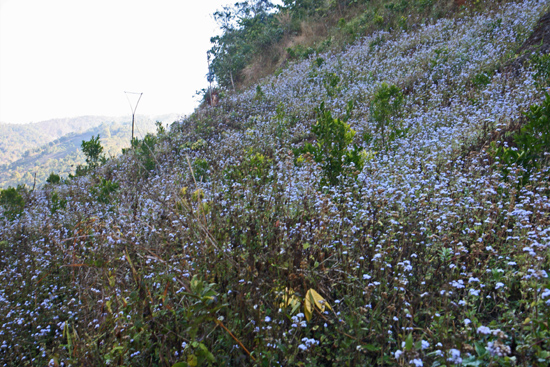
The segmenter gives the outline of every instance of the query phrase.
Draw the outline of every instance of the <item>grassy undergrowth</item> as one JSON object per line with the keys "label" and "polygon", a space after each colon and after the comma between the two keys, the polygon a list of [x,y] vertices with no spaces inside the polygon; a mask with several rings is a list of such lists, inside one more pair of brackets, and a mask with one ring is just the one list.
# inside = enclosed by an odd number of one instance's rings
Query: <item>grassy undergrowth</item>
{"label": "grassy undergrowth", "polygon": [[[548,145],[529,147],[523,143],[537,137],[547,139],[548,121],[545,63],[538,58],[524,68],[506,72],[505,66],[548,8],[548,1],[531,0],[506,4],[492,12],[455,19],[444,19],[407,31],[374,33],[339,53],[327,53],[294,64],[245,91],[226,96],[217,107],[197,110],[193,116],[132,145],[122,156],[90,169],[87,175],[66,181],[55,179],[42,188],[31,191],[23,187],[2,191],[0,217],[0,359],[4,365],[250,366],[404,365],[425,366],[546,366],[550,360],[550,293]],[[528,163],[505,156],[513,148],[530,156]]]}

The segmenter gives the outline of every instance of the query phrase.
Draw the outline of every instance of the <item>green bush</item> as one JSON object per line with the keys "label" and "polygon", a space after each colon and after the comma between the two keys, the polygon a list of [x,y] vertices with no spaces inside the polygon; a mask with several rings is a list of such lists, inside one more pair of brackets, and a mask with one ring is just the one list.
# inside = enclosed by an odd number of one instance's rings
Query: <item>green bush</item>
{"label": "green bush", "polygon": [[492,142],[491,147],[492,154],[503,166],[503,173],[507,176],[509,172],[509,166],[515,164],[523,167],[525,171],[522,177],[520,184],[525,185],[529,180],[531,173],[543,165],[548,162],[548,154],[550,151],[550,96],[546,91],[545,98],[540,105],[532,105],[529,111],[524,114],[527,116],[527,122],[518,132],[513,135],[513,142],[512,146],[501,145],[497,147],[495,142]]}
{"label": "green bush", "polygon": [[46,182],[53,185],[60,183],[61,179],[60,176],[52,172],[48,178],[47,178]]}
{"label": "green bush", "polygon": [[416,2],[416,6],[421,10],[419,11],[423,11],[427,8],[433,5],[433,4],[435,0],[417,0]]}
{"label": "green bush", "polygon": [[105,156],[102,153],[104,149],[100,142],[100,137],[99,133],[96,137],[92,136],[89,141],[82,141],[81,148],[86,158],[87,166],[78,165],[76,169],[75,175],[76,177],[83,176],[99,166],[101,164],[106,162],[107,160]]}
{"label": "green bush", "polygon": [[323,79],[323,84],[325,88],[326,92],[329,97],[336,97],[341,90],[341,86],[339,84],[341,80],[339,76],[334,73],[327,73]]}
{"label": "green bush", "polygon": [[199,158],[194,161],[192,165],[193,170],[195,177],[196,181],[209,181],[209,173],[208,175],[209,166],[208,161],[204,159]]}
{"label": "green bush", "polygon": [[[349,101],[346,115],[343,120],[337,118],[333,118],[331,111],[326,109],[323,102],[316,111],[318,119],[316,124],[312,126],[312,131],[315,135],[317,139],[316,144],[306,143],[304,147],[295,151],[295,155],[309,153],[315,162],[320,163],[323,170],[323,179],[320,181],[322,186],[329,185],[337,185],[339,182],[339,176],[344,173],[351,173],[347,169],[353,166],[355,170],[361,171],[363,164],[363,153],[357,145],[352,145],[353,139],[356,133],[346,122],[349,118],[353,107],[353,103]],[[297,162],[301,161],[300,157]]]}
{"label": "green bush", "polygon": [[481,88],[487,85],[491,82],[491,75],[488,75],[488,73],[482,72],[477,74],[473,77],[472,82],[477,88]]}
{"label": "green bush", "polygon": [[409,129],[403,129],[398,120],[401,115],[404,102],[404,98],[402,93],[398,87],[394,85],[390,85],[383,83],[375,93],[370,109],[372,119],[375,121],[377,133],[380,138],[379,148],[385,149],[387,144],[404,135]]}
{"label": "green bush", "polygon": [[156,136],[152,134],[148,134],[141,140],[135,138],[131,141],[131,145],[134,152],[141,165],[145,170],[145,175],[152,171],[156,168],[156,160],[154,154],[155,146],[158,140]]}
{"label": "green bush", "polygon": [[544,88],[548,86],[550,79],[550,55],[548,54],[543,55],[539,54],[535,54],[531,60],[531,62],[534,66],[535,74],[534,73],[535,85],[539,88]]}
{"label": "green bush", "polygon": [[59,193],[55,192],[51,195],[50,204],[50,210],[51,214],[55,214],[58,210],[67,208],[66,207],[67,201],[64,197],[60,199],[58,194]]}
{"label": "green bush", "polygon": [[2,205],[4,209],[4,217],[9,220],[13,220],[17,217],[22,214],[25,204],[24,200],[18,189],[11,187],[7,187],[9,188],[0,191],[0,205]]}
{"label": "green bush", "polygon": [[254,99],[254,100],[258,101],[262,101],[260,100],[264,99],[265,95],[260,85],[257,85],[256,88],[256,93]]}
{"label": "green bush", "polygon": [[290,129],[294,128],[299,121],[300,121],[300,117],[296,115],[288,115],[285,109],[284,103],[280,102],[275,109],[276,113],[273,117],[274,123],[273,125],[274,129],[273,134],[278,138],[280,142],[286,141],[290,136]]}
{"label": "green bush", "polygon": [[227,168],[224,173],[225,178],[231,182],[238,182],[242,183],[248,180],[255,180],[260,184],[265,184],[271,181],[273,178],[270,174],[270,170],[272,166],[272,160],[264,155],[251,149],[245,152],[244,158],[240,164]]}
{"label": "green bush", "polygon": [[100,136],[99,133],[96,137],[92,136],[92,138],[88,141],[83,141],[81,145],[82,150],[86,157],[86,162],[91,170],[92,169],[98,166],[101,161],[105,159],[101,154],[104,149],[100,142]]}
{"label": "green bush", "polygon": [[286,49],[289,59],[294,60],[298,60],[307,59],[308,57],[316,52],[312,47],[307,47],[300,44],[293,46]]}
{"label": "green bush", "polygon": [[94,186],[91,190],[92,194],[96,197],[97,201],[101,203],[106,204],[110,203],[111,199],[111,194],[115,192],[119,188],[119,184],[106,179],[102,178],[100,183]]}

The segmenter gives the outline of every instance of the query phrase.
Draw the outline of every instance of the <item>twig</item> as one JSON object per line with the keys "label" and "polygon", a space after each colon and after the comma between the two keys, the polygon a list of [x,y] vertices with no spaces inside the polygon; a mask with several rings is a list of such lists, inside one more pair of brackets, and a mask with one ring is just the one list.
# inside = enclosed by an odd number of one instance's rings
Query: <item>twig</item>
{"label": "twig", "polygon": [[95,234],[91,234],[93,235],[84,235],[72,237],[60,240],[58,241],[61,242],[65,242],[73,240],[81,239],[91,237]]}
{"label": "twig", "polygon": [[34,192],[36,184],[36,177],[37,173],[35,171],[34,175],[34,179],[33,186],[31,192]]}
{"label": "twig", "polygon": [[193,180],[196,186],[197,181],[196,183],[196,181],[193,169],[192,168],[192,164],[191,166],[190,160],[188,155],[186,155],[186,159],[188,163],[189,168],[191,172]]}
{"label": "twig", "polygon": [[257,361],[256,360],[241,342],[234,336],[230,330],[226,328],[224,324],[219,320],[216,320],[216,323],[221,326],[224,330],[226,330],[229,334],[250,357],[253,361]]}

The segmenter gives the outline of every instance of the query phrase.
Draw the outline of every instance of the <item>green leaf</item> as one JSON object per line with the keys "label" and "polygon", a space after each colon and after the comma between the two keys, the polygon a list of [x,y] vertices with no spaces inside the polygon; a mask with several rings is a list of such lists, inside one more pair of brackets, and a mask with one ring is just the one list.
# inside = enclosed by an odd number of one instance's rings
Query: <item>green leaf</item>
{"label": "green leaf", "polygon": [[462,365],[465,366],[472,366],[474,367],[482,365],[484,362],[480,360],[478,360],[474,357],[470,357],[466,359],[464,359]]}
{"label": "green leaf", "polygon": [[216,359],[212,353],[208,351],[206,355],[207,360],[210,362],[215,363],[216,361]]}
{"label": "green leaf", "polygon": [[184,362],[179,362],[175,363],[172,367],[188,367],[188,363]]}
{"label": "green leaf", "polygon": [[365,348],[370,351],[375,352],[379,350],[381,349],[379,348],[381,347],[370,344],[367,344],[363,346],[365,347]]}
{"label": "green leaf", "polygon": [[406,340],[405,344],[405,348],[408,352],[409,351],[412,349],[413,345],[413,338],[412,334],[409,334]]}
{"label": "green leaf", "polygon": [[191,282],[191,288],[193,292],[196,292],[196,290],[200,282],[200,281],[195,274],[192,279]]}
{"label": "green leaf", "polygon": [[484,355],[485,355],[486,351],[485,347],[480,343],[479,342],[475,342],[475,348],[476,352],[480,358],[481,357]]}

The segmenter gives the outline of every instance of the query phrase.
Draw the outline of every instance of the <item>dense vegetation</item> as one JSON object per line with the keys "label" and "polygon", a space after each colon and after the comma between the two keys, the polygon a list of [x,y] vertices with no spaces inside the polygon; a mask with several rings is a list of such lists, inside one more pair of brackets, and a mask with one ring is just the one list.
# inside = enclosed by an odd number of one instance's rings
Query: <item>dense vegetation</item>
{"label": "dense vegetation", "polygon": [[[77,166],[84,163],[85,158],[80,149],[81,142],[89,139],[95,135],[100,135],[107,157],[113,157],[119,155],[122,149],[130,146],[131,132],[131,123],[122,118],[113,118],[94,116],[53,120],[27,125],[12,125],[4,124],[0,125],[0,152],[4,151],[6,155],[0,155],[0,188],[5,188],[9,186],[26,185],[30,187],[44,184],[50,173],[54,172],[65,178],[74,173]],[[136,123],[141,137],[155,130],[155,120],[145,117],[138,117]],[[173,122],[176,116],[169,115],[156,117],[160,120]]]}
{"label": "dense vegetation", "polygon": [[545,90],[550,81],[550,55],[528,56],[525,64],[515,64],[516,53],[550,5],[546,0],[505,1],[491,11],[475,0],[460,13],[397,30],[380,30],[359,39],[341,51],[332,50],[295,62],[239,92],[227,92],[217,107],[205,106],[186,119],[135,142],[119,158],[103,161],[98,138],[84,143],[87,161],[82,175],[63,182],[53,175],[42,189],[10,188],[0,192],[0,359],[6,365],[241,366],[411,365],[416,366],[547,366],[550,360],[550,250],[550,168],[549,164],[550,100]]}
{"label": "dense vegetation", "polygon": [[223,8],[214,14],[223,33],[211,39],[212,47],[208,53],[211,58],[210,69],[210,79],[216,81],[220,87],[234,89],[250,85],[269,74],[280,72],[289,61],[303,59],[329,51],[339,51],[349,44],[375,31],[406,30],[428,20],[432,21],[464,12],[480,10],[486,11],[505,1],[425,0],[283,0],[276,5],[271,0],[245,0]]}

